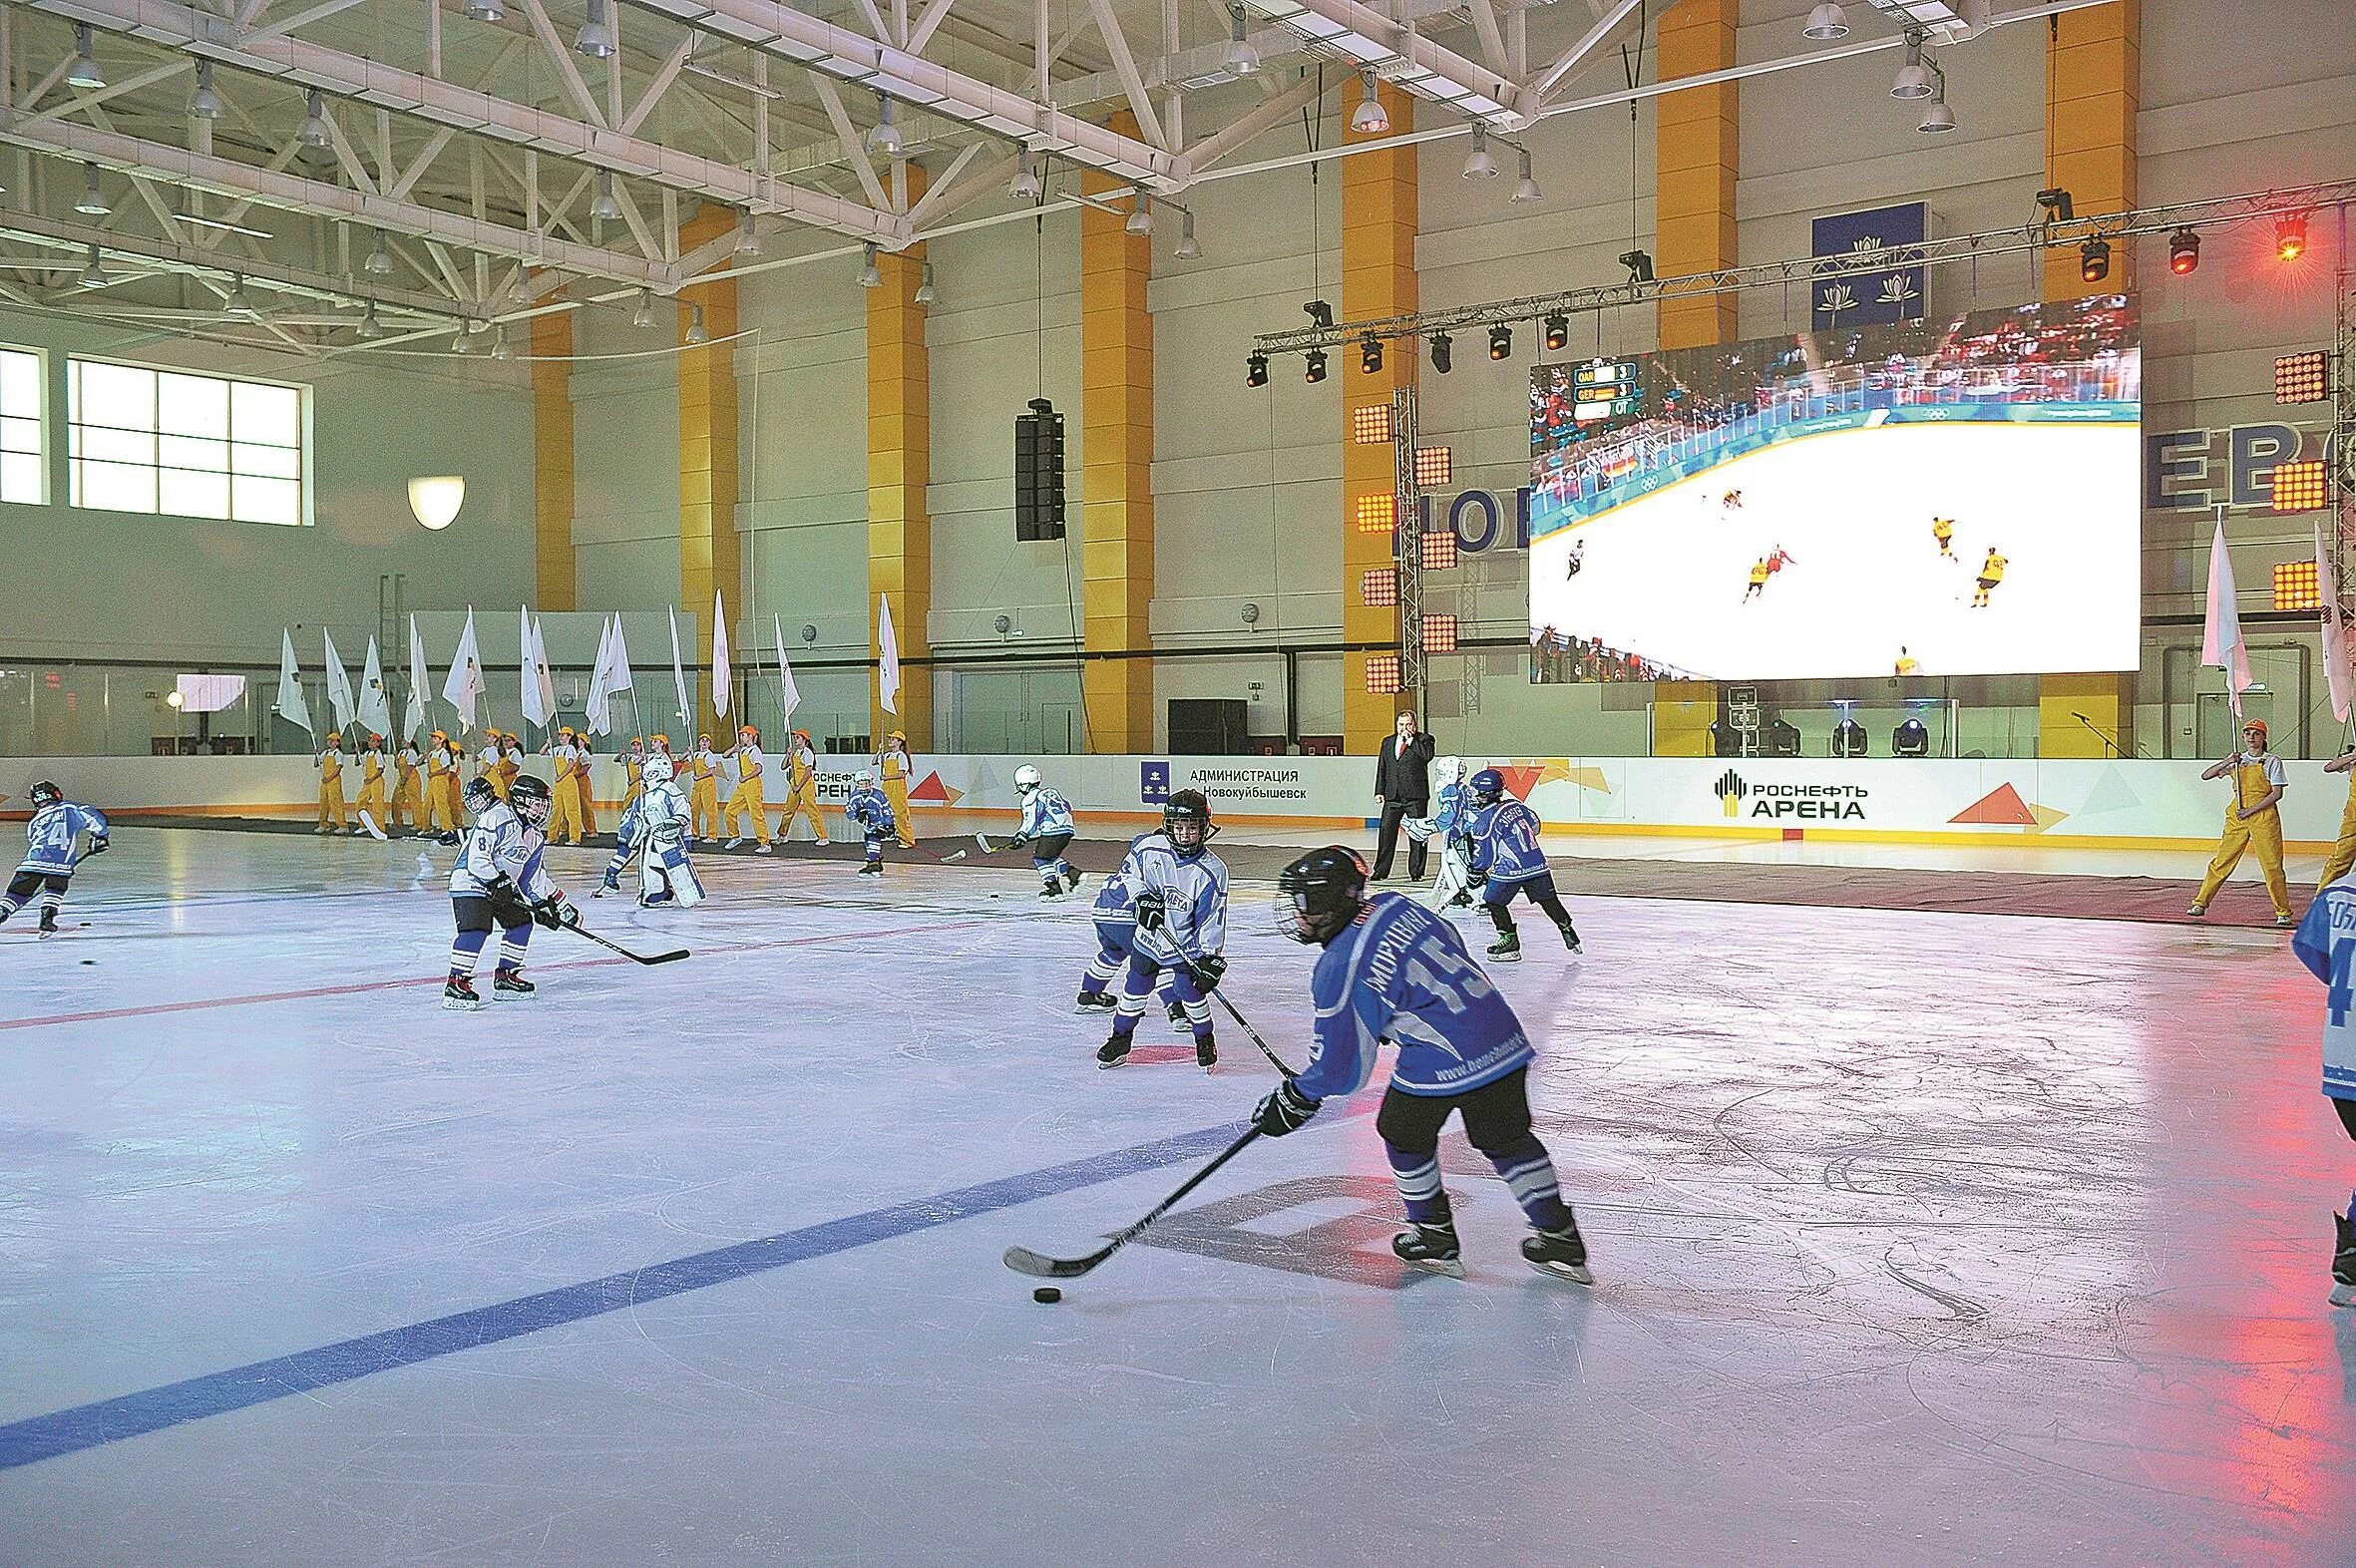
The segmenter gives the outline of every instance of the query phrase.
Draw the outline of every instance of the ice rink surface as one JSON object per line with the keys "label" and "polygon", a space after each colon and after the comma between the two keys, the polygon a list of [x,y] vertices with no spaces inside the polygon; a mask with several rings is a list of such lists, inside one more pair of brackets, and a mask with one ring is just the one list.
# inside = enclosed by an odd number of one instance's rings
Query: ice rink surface
{"label": "ice rink surface", "polygon": [[[52,1564],[1825,1564],[2341,1565],[2356,1539],[2356,1313],[2327,1308],[2330,1214],[2356,1180],[2356,1155],[2316,1090],[2320,995],[2274,934],[2123,924],[1570,897],[1588,952],[1577,964],[1525,926],[1530,960],[1497,976],[1541,1045],[1532,1099],[1596,1257],[1592,1291],[1529,1273],[1511,1198],[1452,1128],[1443,1142],[1472,1277],[1410,1277],[1386,1252],[1397,1211],[1366,1098],[1246,1152],[1172,1219],[1047,1307],[997,1261],[1006,1245],[1085,1253],[1226,1143],[1276,1074],[1230,1024],[1210,1076],[1151,1017],[1131,1067],[1095,1069],[1102,1022],[1069,1014],[1074,976],[1094,944],[1080,903],[1040,908],[1024,872],[898,864],[878,888],[835,863],[712,862],[710,906],[665,917],[586,903],[592,925],[692,961],[643,970],[549,932],[532,947],[541,997],[467,1016],[440,1012],[446,851],[259,835],[130,830],[78,880],[62,940],[0,937],[0,1563]],[[1310,953],[1269,935],[1266,885],[1239,884],[1228,991],[1282,1053],[1305,1052]],[[601,854],[555,853],[577,894]]]}

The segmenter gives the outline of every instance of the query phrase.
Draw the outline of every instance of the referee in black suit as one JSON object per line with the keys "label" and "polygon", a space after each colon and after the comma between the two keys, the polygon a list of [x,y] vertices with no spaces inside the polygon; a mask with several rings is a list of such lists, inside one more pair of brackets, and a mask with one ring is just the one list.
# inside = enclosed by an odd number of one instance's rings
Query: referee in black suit
{"label": "referee in black suit", "polygon": [[[1378,840],[1371,880],[1384,880],[1390,876],[1401,820],[1429,815],[1428,769],[1436,747],[1432,737],[1419,731],[1412,712],[1397,715],[1395,735],[1383,741],[1377,760],[1374,793],[1380,808]],[[1418,884],[1425,877],[1427,846],[1423,841],[1409,841],[1409,877]]]}

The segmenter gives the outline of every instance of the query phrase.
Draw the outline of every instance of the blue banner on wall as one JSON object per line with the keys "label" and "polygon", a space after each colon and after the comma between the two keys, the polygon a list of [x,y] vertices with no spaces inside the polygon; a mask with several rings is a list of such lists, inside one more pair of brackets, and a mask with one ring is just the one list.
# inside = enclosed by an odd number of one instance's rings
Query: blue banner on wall
{"label": "blue banner on wall", "polygon": [[1925,315],[1926,272],[1922,266],[1891,267],[1877,264],[1876,255],[1890,247],[1922,243],[1927,236],[1927,205],[1921,201],[1816,217],[1811,222],[1811,255],[1834,264],[1818,268],[1811,284],[1810,327],[1820,329],[1920,321]]}

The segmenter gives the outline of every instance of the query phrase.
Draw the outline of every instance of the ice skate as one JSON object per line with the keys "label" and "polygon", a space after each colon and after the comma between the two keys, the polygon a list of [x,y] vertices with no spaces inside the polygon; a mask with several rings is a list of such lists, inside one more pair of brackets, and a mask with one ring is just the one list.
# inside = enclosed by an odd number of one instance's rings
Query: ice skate
{"label": "ice skate", "polygon": [[1550,1232],[1541,1231],[1523,1240],[1521,1251],[1526,1261],[1538,1272],[1584,1285],[1592,1284],[1584,1242],[1574,1220],[1561,1230]]}
{"label": "ice skate", "polygon": [[1517,934],[1507,933],[1499,936],[1498,940],[1485,950],[1488,958],[1494,962],[1503,963],[1518,962],[1521,957]]}
{"label": "ice skate", "polygon": [[1117,999],[1108,991],[1080,991],[1075,997],[1073,1011],[1077,1014],[1084,1015],[1117,1011]]}
{"label": "ice skate", "polygon": [[472,984],[471,978],[453,975],[446,980],[442,1003],[444,1010],[480,1010],[484,1005],[484,999]]}
{"label": "ice skate", "polygon": [[592,890],[591,897],[600,899],[610,893],[618,894],[621,890],[617,878],[609,871],[601,881],[598,887]]}
{"label": "ice skate", "polygon": [[493,988],[494,998],[500,1000],[528,999],[538,991],[536,984],[522,977],[520,968],[503,967],[496,970]]}
{"label": "ice skate", "polygon": [[1194,1044],[1197,1065],[1206,1072],[1216,1065],[1218,1056],[1215,1040],[1210,1034],[1196,1037]]}
{"label": "ice skate", "polygon": [[1131,1046],[1130,1038],[1115,1031],[1095,1054],[1099,1068],[1114,1068],[1124,1065],[1128,1058]]}
{"label": "ice skate", "polygon": [[1418,1224],[1393,1236],[1391,1245],[1395,1255],[1416,1268],[1457,1279],[1465,1278],[1458,1238],[1452,1224]]}
{"label": "ice skate", "polygon": [[60,930],[57,911],[53,908],[45,907],[41,909],[37,929],[39,936],[45,938],[57,935]]}
{"label": "ice skate", "polygon": [[1558,929],[1564,941],[1567,951],[1575,956],[1582,952],[1582,947],[1574,926],[1566,921]]}
{"label": "ice skate", "polygon": [[2349,1217],[2335,1215],[2336,1245],[2333,1274],[2335,1286],[2329,1299],[2333,1306],[2356,1306],[2356,1228]]}
{"label": "ice skate", "polygon": [[1063,897],[1063,891],[1058,881],[1050,878],[1042,887],[1037,897],[1041,901],[1051,902],[1058,901]]}

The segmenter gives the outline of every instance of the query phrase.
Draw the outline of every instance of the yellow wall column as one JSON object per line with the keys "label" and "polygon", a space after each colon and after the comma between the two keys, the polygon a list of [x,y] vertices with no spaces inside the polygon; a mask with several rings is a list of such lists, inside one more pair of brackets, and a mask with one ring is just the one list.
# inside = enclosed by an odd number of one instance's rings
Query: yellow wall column
{"label": "yellow wall column", "polygon": [[[715,590],[724,596],[731,618],[742,612],[742,557],[734,519],[738,493],[738,398],[734,366],[738,290],[733,280],[689,285],[678,292],[677,317],[682,343],[699,304],[710,344],[683,348],[678,357],[681,608],[697,617],[697,657],[708,666],[712,649],[712,607]],[[709,203],[680,228],[679,243],[682,253],[730,231],[738,221],[733,209]],[[687,718],[687,745],[696,730],[715,728],[709,672],[697,676],[699,710]]]}
{"label": "yellow wall column", "polygon": [[[1331,352],[1329,373],[1343,386],[1342,624],[1345,641],[1383,643],[1394,653],[1400,634],[1399,609],[1365,604],[1364,574],[1395,565],[1396,537],[1391,528],[1374,532],[1362,527],[1362,503],[1371,503],[1384,518],[1395,491],[1394,450],[1390,444],[1361,445],[1352,440],[1352,413],[1367,404],[1388,405],[1394,389],[1415,384],[1420,344],[1411,339],[1385,343],[1383,367],[1373,374],[1362,369],[1360,346],[1348,343]],[[1416,149],[1411,144],[1342,159],[1342,280],[1336,318],[1345,321],[1384,317],[1418,310],[1419,294],[1414,252],[1419,223]],[[1343,706],[1345,745],[1354,753],[1372,752],[1392,729],[1395,715],[1414,700],[1411,696],[1368,692],[1367,669],[1374,652],[1355,652],[1345,655]],[[1385,81],[1376,88],[1394,138],[1413,130],[1413,100]],[[1371,139],[1346,129],[1346,142]]]}
{"label": "yellow wall column", "polygon": [[[1739,171],[1739,86],[1730,82],[1667,93],[1658,99],[1655,272],[1664,279],[1737,264],[1736,183]],[[1739,0],[1684,0],[1661,16],[1658,43],[1659,75],[1665,81],[1735,66]],[[1659,342],[1665,348],[1694,347],[1738,338],[1737,295],[1723,293],[1660,301]]]}
{"label": "yellow wall column", "polygon": [[534,397],[536,476],[536,600],[544,610],[573,610],[577,605],[577,561],[573,527],[576,505],[575,438],[574,412],[570,397],[570,358],[574,343],[573,316],[567,311],[533,318],[530,327],[531,372]]}
{"label": "yellow wall column", "polygon": [[[884,253],[876,257],[883,284],[867,290],[867,415],[869,528],[867,611],[871,627],[871,654],[880,658],[877,597],[888,594],[902,670],[896,715],[882,710],[879,685],[870,682],[871,733],[879,738],[895,729],[906,732],[912,752],[927,750],[934,741],[931,666],[906,663],[927,654],[932,561],[927,489],[929,484],[930,390],[926,308],[913,300],[920,283],[925,249],[920,244],[898,254]],[[910,197],[916,197],[918,169],[910,166]]]}
{"label": "yellow wall column", "polygon": [[[2141,0],[2119,0],[2112,4],[2055,16],[2049,33],[2046,138],[2046,183],[2070,191],[2077,215],[2133,209],[2137,201]],[[2133,671],[2048,675],[2039,680],[2039,755],[2046,757],[2101,757],[2109,748],[2076,715],[2117,738],[2123,752],[2134,755],[2135,676]],[[2080,248],[2070,244],[2045,252],[2045,298],[2057,300],[2133,290],[2133,244],[2117,241],[2111,248],[2109,277],[2094,283],[2082,278]]]}
{"label": "yellow wall column", "polygon": [[[1153,327],[1147,303],[1152,264],[1152,239],[1125,232],[1126,212],[1082,207],[1082,542],[1085,647],[1092,651],[1149,647],[1150,612],[1155,581],[1155,510],[1150,479],[1154,444]],[[1106,752],[1155,750],[1155,713],[1151,659],[1098,659],[1082,663],[1082,685],[1090,749]],[[1100,196],[1125,192],[1127,188],[1090,174],[1083,190]],[[1132,115],[1113,116],[1112,128],[1128,136],[1138,134]]]}

